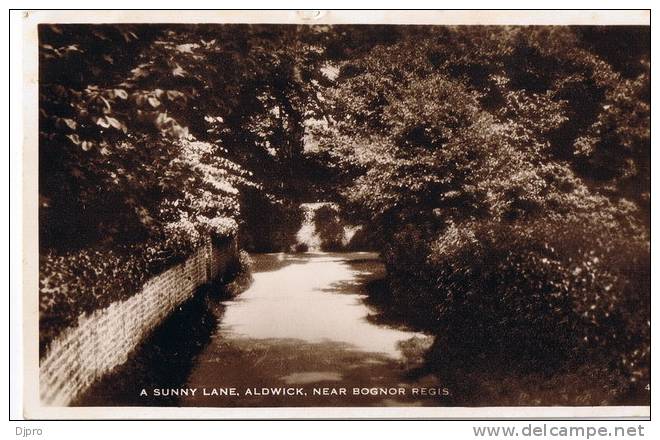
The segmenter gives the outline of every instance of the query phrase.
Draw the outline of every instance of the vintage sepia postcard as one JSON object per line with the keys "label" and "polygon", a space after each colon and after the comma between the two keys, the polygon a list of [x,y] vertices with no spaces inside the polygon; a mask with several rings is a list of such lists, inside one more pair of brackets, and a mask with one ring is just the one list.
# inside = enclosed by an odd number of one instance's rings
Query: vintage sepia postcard
{"label": "vintage sepia postcard", "polygon": [[650,11],[552,11],[26,11],[24,18],[25,71],[24,220],[24,414],[27,419],[317,419],[650,418],[650,85]]}

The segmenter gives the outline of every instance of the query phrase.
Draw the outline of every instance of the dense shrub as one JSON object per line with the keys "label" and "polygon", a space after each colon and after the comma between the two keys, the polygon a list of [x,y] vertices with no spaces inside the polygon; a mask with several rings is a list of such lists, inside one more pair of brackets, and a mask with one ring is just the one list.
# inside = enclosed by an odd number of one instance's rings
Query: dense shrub
{"label": "dense shrub", "polygon": [[296,252],[316,251],[335,252],[349,250],[366,250],[373,249],[371,238],[363,226],[352,224],[336,203],[325,202],[304,203],[301,206],[303,217],[299,228],[296,234],[297,243],[294,248]]}
{"label": "dense shrub", "polygon": [[[390,248],[389,286],[394,306],[402,316],[438,336],[429,356],[430,366],[442,376],[464,384],[466,389],[457,392],[471,393],[483,385],[493,391],[492,401],[513,404],[549,404],[560,403],[583,404],[614,403],[630,394],[641,394],[650,377],[650,250],[646,241],[604,230],[596,215],[581,222],[555,222],[539,219],[516,225],[485,222],[449,227],[426,248],[411,230],[395,235],[397,246]],[[509,392],[496,385],[498,380],[510,382],[515,375],[530,395],[504,398]],[[533,385],[534,378],[557,382],[554,397]],[[575,380],[575,371],[589,372],[590,367],[600,380]],[[479,396],[465,396],[464,403]]]}
{"label": "dense shrub", "polygon": [[320,244],[322,250],[329,251],[333,251],[340,250],[344,244],[344,232],[345,224],[336,205],[330,204],[324,204],[314,211],[313,222],[316,230],[320,237],[321,242]]}
{"label": "dense shrub", "polygon": [[449,232],[434,244],[428,265],[438,279],[434,290],[438,295],[435,311],[439,325],[438,333],[454,340],[454,346],[472,353],[500,354],[510,361],[516,358],[516,368],[544,371],[550,371],[568,359],[618,352],[617,366],[628,370],[630,378],[648,375],[641,370],[648,367],[647,355],[649,304],[648,288],[642,284],[648,279],[648,249],[645,244],[617,237],[609,237],[592,224],[556,224],[537,221],[531,224],[508,227],[496,224],[484,224],[466,229],[467,233]]}
{"label": "dense shrub", "polygon": [[222,275],[221,284],[217,286],[221,297],[232,298],[246,290],[253,281],[251,269],[252,269],[252,261],[248,253],[244,251],[239,251],[238,257]]}
{"label": "dense shrub", "polygon": [[[570,387],[604,386],[620,395],[628,389],[642,389],[648,379],[650,340],[650,273],[648,216],[650,187],[650,124],[648,50],[639,49],[634,56],[620,58],[595,40],[614,41],[621,33],[556,27],[443,28],[419,28],[341,63],[334,87],[325,94],[335,107],[333,122],[319,130],[319,145],[345,175],[344,201],[379,237],[379,246],[388,270],[391,303],[408,319],[438,335],[431,359],[443,376],[452,371],[474,378],[476,369],[488,370],[480,380],[521,378],[533,373]],[[599,365],[603,384],[561,382],[569,370],[588,372],[587,365]],[[634,42],[648,31],[630,27],[625,35]],[[603,396],[595,392],[593,404]]]}

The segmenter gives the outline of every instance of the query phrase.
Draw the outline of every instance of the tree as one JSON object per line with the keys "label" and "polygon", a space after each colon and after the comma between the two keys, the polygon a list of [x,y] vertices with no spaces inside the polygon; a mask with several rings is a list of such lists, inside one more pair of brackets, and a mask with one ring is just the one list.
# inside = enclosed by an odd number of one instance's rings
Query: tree
{"label": "tree", "polygon": [[631,384],[648,374],[648,325],[639,325],[638,306],[648,318],[648,231],[645,221],[648,188],[649,111],[645,96],[648,80],[645,54],[639,54],[636,76],[623,75],[584,39],[584,31],[561,28],[420,28],[338,62],[339,74],[324,96],[332,109],[332,123],[317,132],[322,152],[328,155],[345,176],[343,193],[345,204],[364,219],[380,238],[394,304],[437,335],[443,362],[470,360],[457,371],[469,371],[476,357],[508,369],[514,361],[522,371],[557,371],[592,357],[605,357],[622,376],[611,375],[612,384],[622,377]]}

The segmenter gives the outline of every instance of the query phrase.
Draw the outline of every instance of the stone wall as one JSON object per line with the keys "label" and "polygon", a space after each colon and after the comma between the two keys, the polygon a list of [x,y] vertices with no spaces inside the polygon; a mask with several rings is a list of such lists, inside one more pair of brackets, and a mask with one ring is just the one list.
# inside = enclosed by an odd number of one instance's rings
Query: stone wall
{"label": "stone wall", "polygon": [[210,240],[185,261],[148,280],[138,293],[126,300],[112,303],[109,307],[79,316],[77,325],[67,329],[53,341],[47,353],[40,361],[40,396],[43,405],[64,406],[68,404],[97,380],[117,366],[125,362],[128,356],[149,333],[183,302],[192,297],[200,286],[220,278],[237,255],[236,240],[231,240],[223,245],[212,244]]}

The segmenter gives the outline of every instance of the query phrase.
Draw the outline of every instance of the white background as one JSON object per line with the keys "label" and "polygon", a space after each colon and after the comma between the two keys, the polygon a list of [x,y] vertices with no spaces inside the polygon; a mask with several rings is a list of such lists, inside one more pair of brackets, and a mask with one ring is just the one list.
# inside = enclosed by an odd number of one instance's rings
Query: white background
{"label": "white background", "polygon": [[[10,27],[1,32],[3,50],[10,48],[10,57],[2,56],[2,92],[0,110],[2,127],[0,139],[3,144],[0,160],[6,173],[0,180],[1,192],[8,210],[0,215],[2,248],[0,259],[1,286],[7,290],[0,303],[3,322],[0,326],[2,349],[0,353],[0,389],[2,393],[0,400],[0,435],[4,438],[16,438],[16,427],[39,428],[43,430],[42,438],[66,439],[91,438],[95,440],[123,438],[127,439],[157,437],[163,438],[237,438],[246,439],[256,435],[265,438],[355,438],[402,439],[423,438],[454,439],[473,438],[472,426],[509,426],[515,424],[519,429],[533,422],[417,421],[388,421],[372,422],[338,421],[186,422],[164,421],[140,422],[136,421],[108,422],[44,422],[20,421],[22,414],[21,390],[23,381],[21,359],[21,260],[22,214],[21,210],[22,144],[22,47],[21,11],[12,11],[9,17]],[[62,8],[172,8],[288,8],[292,9],[403,8],[495,8],[510,9],[534,6],[538,8],[576,8],[589,9],[606,8],[651,9],[652,1],[501,1],[497,2],[479,1],[407,1],[403,2],[329,1],[306,2],[300,1],[184,1],[162,0],[156,3],[120,0],[111,2],[59,1],[55,5]],[[657,422],[583,422],[590,426],[644,426],[645,438],[660,438],[656,410],[652,413]],[[9,7],[37,9],[55,6],[52,2],[34,1],[28,3],[10,2]],[[657,182],[652,182],[652,192],[657,193]],[[550,424],[569,424],[569,422],[546,422]],[[12,299],[10,311],[8,307],[9,294]],[[652,102],[657,94],[657,88],[652,94]],[[657,313],[657,299],[652,311]],[[652,119],[652,127],[656,127],[656,118]],[[652,203],[652,212],[656,211],[656,203]],[[657,35],[653,35],[653,43],[657,43]],[[657,247],[652,242],[652,252]],[[653,396],[658,397],[653,386]],[[653,281],[652,292],[656,291]]]}

